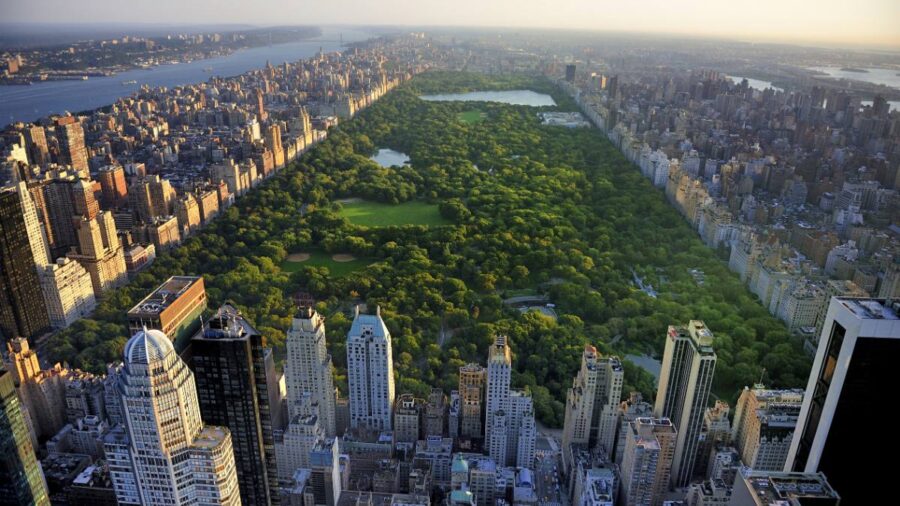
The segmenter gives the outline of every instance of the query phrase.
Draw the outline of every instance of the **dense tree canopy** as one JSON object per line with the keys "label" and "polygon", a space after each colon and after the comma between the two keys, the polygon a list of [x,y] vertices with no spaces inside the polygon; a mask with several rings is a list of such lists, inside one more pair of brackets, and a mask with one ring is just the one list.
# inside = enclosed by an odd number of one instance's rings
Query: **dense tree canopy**
{"label": "dense tree canopy", "polygon": [[[523,76],[496,77],[461,73],[428,73],[393,92],[353,120],[331,131],[328,139],[233,206],[224,215],[175,250],[161,255],[150,269],[104,299],[92,319],[84,319],[49,341],[50,358],[97,371],[120,356],[125,339],[125,311],[166,277],[175,274],[204,275],[212,307],[232,299],[265,335],[280,357],[292,312],[291,295],[301,289],[313,293],[328,321],[328,337],[340,385],[344,379],[344,342],[352,303],[380,305],[393,337],[398,390],[425,395],[429,386],[456,389],[458,368],[470,360],[483,363],[493,334],[508,334],[514,354],[514,385],[531,389],[540,420],[558,427],[562,422],[565,392],[579,366],[582,347],[590,342],[605,352],[661,354],[667,325],[701,318],[714,333],[718,360],[714,392],[732,401],[740,388],[761,378],[776,386],[802,386],[809,366],[799,341],[774,319],[656,191],[597,130],[541,126],[536,108],[490,103],[426,102],[416,98],[420,93],[522,88],[551,93],[559,105],[552,109],[574,110],[574,104],[546,81]],[[337,213],[335,200],[353,196],[394,204],[419,197],[434,202],[452,226],[355,227]],[[377,260],[371,266],[342,277],[331,276],[326,267],[305,267],[289,275],[278,267],[287,253],[315,247]],[[545,293],[556,306],[558,321],[534,312],[523,313],[503,303],[503,298],[521,293]],[[390,148],[410,154],[411,166],[383,168],[367,158],[378,148]],[[651,398],[655,385],[649,374],[626,362],[626,389],[639,389]],[[466,124],[457,114],[475,107],[488,115],[484,121]],[[633,271],[660,292],[655,299],[637,288],[632,281]],[[690,275],[690,268],[706,273],[702,286]]]}

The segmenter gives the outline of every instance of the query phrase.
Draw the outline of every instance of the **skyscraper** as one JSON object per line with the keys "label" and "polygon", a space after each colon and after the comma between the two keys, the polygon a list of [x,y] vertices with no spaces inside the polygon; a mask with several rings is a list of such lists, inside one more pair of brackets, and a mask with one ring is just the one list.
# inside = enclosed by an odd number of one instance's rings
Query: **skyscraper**
{"label": "skyscraper", "polygon": [[705,326],[702,321],[691,320],[686,328],[669,326],[667,334],[654,411],[654,415],[659,418],[669,418],[676,426],[678,435],[672,471],[672,481],[674,486],[679,487],[687,486],[692,478],[697,452],[700,445],[700,435],[716,362],[716,355],[712,347],[713,335]]}
{"label": "skyscraper", "polygon": [[84,131],[81,125],[75,117],[67,116],[58,119],[56,123],[55,133],[59,142],[60,152],[60,163],[70,165],[82,177],[88,177],[89,173],[88,156],[85,144]]}
{"label": "skyscraper", "polygon": [[740,453],[744,464],[757,471],[778,471],[783,470],[794,434],[803,399],[803,390],[798,389],[784,390],[774,390],[766,389],[760,384],[751,389],[746,387],[737,402],[732,432],[734,445]]}
{"label": "skyscraper", "polygon": [[57,364],[47,369],[42,369],[36,352],[30,348],[28,340],[24,338],[14,338],[6,343],[8,353],[7,362],[14,376],[21,404],[30,418],[30,425],[38,437],[52,437],[62,428],[66,421],[66,401],[65,397],[66,379],[70,371]]}
{"label": "skyscraper", "polygon": [[124,423],[108,433],[104,440],[107,459],[119,505],[161,505],[184,504],[237,506],[241,504],[230,432],[225,427],[203,426],[193,374],[176,353],[169,338],[157,330],[140,330],[125,344],[124,366],[116,380]]}
{"label": "skyscraper", "polygon": [[628,506],[659,506],[670,483],[670,475],[676,446],[677,430],[668,418],[637,418],[637,419],[624,428],[628,433],[621,466],[622,480],[622,502]]}
{"label": "skyscraper", "polygon": [[16,185],[16,189],[22,209],[22,215],[35,265],[39,268],[46,265],[51,262],[47,237],[41,225],[37,210],[32,194],[28,189],[26,183],[21,182]]}
{"label": "skyscraper", "polygon": [[581,367],[567,395],[563,440],[564,469],[569,467],[572,456],[570,448],[571,444],[587,445],[600,448],[605,455],[611,455],[615,447],[617,425],[624,372],[618,357],[601,357],[598,351],[592,345],[586,345],[583,352]]}
{"label": "skyscraper", "polygon": [[31,164],[43,166],[50,161],[48,146],[44,127],[40,125],[33,125],[25,129],[26,148],[29,152],[27,153]]}
{"label": "skyscraper", "polygon": [[101,168],[98,172],[97,178],[101,186],[101,200],[104,209],[112,209],[124,206],[127,202],[128,192],[124,169],[121,165],[109,165]]}
{"label": "skyscraper", "polygon": [[[494,430],[503,428],[506,424],[506,420],[495,422],[495,417],[499,416],[504,417],[509,413],[509,405],[511,374],[511,355],[506,336],[497,335],[489,350],[486,378],[487,383],[485,408],[486,412],[485,423],[486,434],[485,441],[488,448],[505,446],[505,441],[493,441]],[[492,456],[502,466],[504,459],[501,454],[499,458]],[[506,440],[506,433],[497,437]]]}
{"label": "skyscraper", "polygon": [[279,168],[283,166],[285,162],[284,150],[283,149],[281,137],[281,130],[279,124],[273,124],[266,130],[265,139],[265,144],[267,148],[273,152],[275,167]]}
{"label": "skyscraper", "polygon": [[472,438],[482,438],[484,434],[482,422],[482,406],[484,398],[485,379],[486,375],[484,368],[478,364],[470,363],[460,368],[459,375],[460,419],[460,425],[459,432],[461,436]]}
{"label": "skyscraper", "polygon": [[77,320],[90,314],[96,306],[96,299],[90,274],[79,262],[68,258],[60,257],[55,263],[38,267],[39,276],[42,290],[51,325],[55,328],[65,328]]}
{"label": "skyscraper", "polygon": [[[894,457],[900,448],[895,438],[882,436],[878,429],[883,422],[877,417],[865,416],[866,411],[884,403],[886,391],[893,395],[892,387],[897,385],[896,357],[900,356],[900,303],[882,299],[836,297],[831,299],[786,464],[784,469],[808,473],[823,472],[847,504],[866,503],[868,492],[891,482]],[[862,450],[874,438],[871,451]],[[860,455],[849,463],[846,455]]]}
{"label": "skyscraper", "polygon": [[47,487],[43,473],[37,459],[14,385],[13,373],[0,367],[0,504],[21,505],[50,506],[50,502]]}
{"label": "skyscraper", "polygon": [[191,352],[201,416],[205,423],[227,427],[230,431],[242,504],[267,505],[277,501],[277,474],[269,390],[278,386],[267,384],[266,356],[273,352],[265,346],[265,339],[233,306],[226,304],[219,309],[214,317],[205,322],[203,329],[191,340]]}
{"label": "skyscraper", "polygon": [[2,190],[0,194],[0,336],[6,340],[21,336],[30,338],[38,335],[49,327],[49,320],[36,270],[28,233],[18,193],[14,190]]}
{"label": "skyscraper", "polygon": [[304,393],[309,393],[313,403],[317,405],[319,422],[328,437],[336,436],[335,417],[335,392],[332,373],[332,360],[327,351],[324,319],[313,308],[303,307],[298,310],[293,319],[291,329],[287,331],[286,342],[285,378],[289,414],[291,418],[295,415]]}
{"label": "skyscraper", "polygon": [[360,314],[357,306],[354,320],[348,333],[346,346],[351,427],[360,427],[376,430],[390,430],[394,395],[394,385],[391,336],[380,314],[380,308],[376,309],[376,315]]}
{"label": "skyscraper", "polygon": [[70,254],[69,257],[78,260],[90,274],[95,296],[100,297],[104,291],[121,286],[128,281],[124,255],[124,251],[117,233],[113,217],[111,211],[102,211],[92,219],[82,218],[78,228],[79,254]]}

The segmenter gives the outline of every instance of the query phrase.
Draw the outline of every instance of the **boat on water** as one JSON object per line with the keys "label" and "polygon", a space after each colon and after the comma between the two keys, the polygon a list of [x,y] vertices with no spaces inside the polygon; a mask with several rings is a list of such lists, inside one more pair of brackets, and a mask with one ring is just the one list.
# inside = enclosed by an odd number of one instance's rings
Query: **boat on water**
{"label": "boat on water", "polygon": [[137,84],[137,81],[135,80],[125,80],[127,81],[122,81],[121,85],[132,85]]}
{"label": "boat on water", "polygon": [[213,67],[209,66],[205,67],[204,66],[202,70],[205,72],[211,72],[213,71]]}

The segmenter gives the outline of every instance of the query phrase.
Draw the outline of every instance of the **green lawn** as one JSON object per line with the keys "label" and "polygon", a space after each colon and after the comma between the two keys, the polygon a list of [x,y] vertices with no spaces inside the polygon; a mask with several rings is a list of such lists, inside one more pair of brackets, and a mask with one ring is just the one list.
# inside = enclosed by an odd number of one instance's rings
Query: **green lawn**
{"label": "green lawn", "polygon": [[286,260],[282,262],[281,269],[286,272],[295,272],[299,270],[304,266],[323,267],[328,267],[331,277],[341,277],[372,264],[374,260],[365,258],[361,259],[357,258],[346,262],[338,262],[332,259],[332,255],[323,251],[314,249],[308,252],[311,256],[308,260],[301,262]]}
{"label": "green lawn", "polygon": [[478,110],[471,110],[459,113],[458,114],[459,120],[469,124],[473,124],[478,123],[485,120],[487,116],[486,114]]}
{"label": "green lawn", "polygon": [[340,215],[346,218],[354,225],[366,227],[377,227],[411,225],[439,226],[451,223],[441,216],[437,205],[427,203],[423,201],[411,201],[395,205],[361,200],[344,203]]}

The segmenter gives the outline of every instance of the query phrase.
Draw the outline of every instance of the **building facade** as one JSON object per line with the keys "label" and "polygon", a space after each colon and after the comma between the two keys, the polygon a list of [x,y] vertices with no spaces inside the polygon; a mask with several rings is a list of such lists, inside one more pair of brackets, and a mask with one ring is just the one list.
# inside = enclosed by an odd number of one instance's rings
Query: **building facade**
{"label": "building facade", "polygon": [[291,416],[296,415],[298,404],[305,393],[310,394],[312,400],[318,407],[318,419],[327,436],[332,437],[336,435],[335,415],[335,392],[332,373],[332,359],[327,351],[324,319],[313,308],[305,307],[299,309],[292,320],[292,325],[286,337],[285,383],[286,381],[288,410]]}
{"label": "building facade", "polygon": [[391,336],[377,308],[375,315],[360,314],[357,306],[355,316],[347,337],[347,363],[349,390],[350,422],[352,428],[367,428],[373,430],[390,430],[394,397],[394,385]]}

